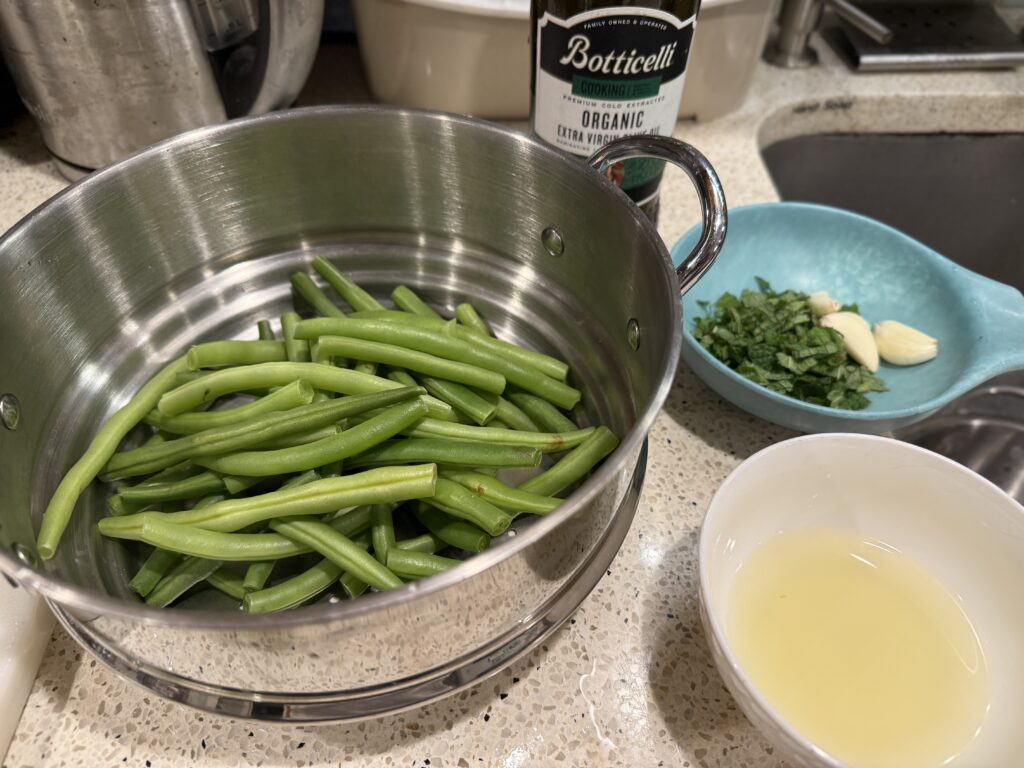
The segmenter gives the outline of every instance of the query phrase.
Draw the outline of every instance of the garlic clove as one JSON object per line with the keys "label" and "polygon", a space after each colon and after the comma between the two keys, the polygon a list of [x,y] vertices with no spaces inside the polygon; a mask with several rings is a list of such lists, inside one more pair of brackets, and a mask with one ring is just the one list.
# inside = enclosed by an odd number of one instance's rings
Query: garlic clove
{"label": "garlic clove", "polygon": [[851,321],[855,322],[870,333],[871,329],[870,323],[862,316],[855,312],[844,312],[839,314],[850,317]]}
{"label": "garlic clove", "polygon": [[831,298],[826,291],[819,291],[812,294],[808,297],[808,303],[812,311],[816,316],[821,317],[838,311],[840,307],[840,303],[836,300]]}
{"label": "garlic clove", "polygon": [[877,371],[879,363],[879,352],[869,324],[859,314],[852,312],[834,312],[820,318],[821,325],[836,330],[842,335],[844,348],[850,357],[873,373]]}
{"label": "garlic clove", "polygon": [[899,322],[890,320],[876,323],[873,334],[880,357],[888,363],[896,365],[916,365],[935,358],[938,352],[938,340],[918,330]]}

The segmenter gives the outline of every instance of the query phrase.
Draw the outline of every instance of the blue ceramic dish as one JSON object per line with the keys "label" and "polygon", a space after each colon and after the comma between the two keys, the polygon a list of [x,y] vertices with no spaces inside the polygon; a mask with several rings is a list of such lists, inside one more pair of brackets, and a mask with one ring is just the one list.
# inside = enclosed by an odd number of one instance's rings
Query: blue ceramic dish
{"label": "blue ceramic dish", "polygon": [[[798,431],[884,433],[922,419],[955,398],[999,373],[1024,368],[1024,297],[1018,290],[966,270],[901,232],[876,221],[844,210],[802,203],[770,203],[730,210],[727,240],[715,264],[683,298],[683,359],[706,384],[732,403],[761,418]],[[862,411],[847,411],[809,404],[769,391],[729,369],[698,344],[692,333],[694,319],[703,313],[697,301],[713,302],[723,293],[756,288],[755,275],[767,279],[777,291],[790,288],[809,293],[823,289],[842,302],[857,303],[863,316],[872,323],[896,319],[939,339],[939,357],[918,366],[902,367],[881,363],[878,373],[890,390],[868,395],[872,403]],[[671,252],[675,264],[692,249],[699,235],[699,226],[682,237]]]}

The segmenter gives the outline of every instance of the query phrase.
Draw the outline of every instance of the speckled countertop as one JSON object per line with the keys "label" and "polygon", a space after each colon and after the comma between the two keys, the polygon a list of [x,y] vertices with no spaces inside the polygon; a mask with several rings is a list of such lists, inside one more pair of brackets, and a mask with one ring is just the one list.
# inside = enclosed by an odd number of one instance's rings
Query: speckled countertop
{"label": "speckled countertop", "polygon": [[[681,365],[673,390],[651,434],[648,479],[632,529],[608,573],[571,620],[541,648],[475,689],[411,713],[350,726],[282,727],[216,718],[167,702],[120,679],[75,645],[60,628],[54,633],[4,765],[13,768],[52,766],[331,766],[336,765],[457,767],[482,766],[752,766],[772,768],[783,764],[736,708],[712,664],[698,619],[695,546],[702,514],[723,477],[746,456],[790,434],[726,405]],[[881,75],[853,75],[820,45],[823,66],[795,73],[760,65],[748,98],[739,111],[708,124],[679,123],[676,134],[703,149],[717,169],[732,207],[777,198],[760,158],[758,148],[782,137],[826,131],[1024,131],[1024,72]],[[5,229],[63,185],[26,117],[0,133],[0,227]],[[660,230],[670,244],[698,219],[698,210],[683,174],[668,172],[663,188]],[[349,55],[324,52],[302,101],[310,104],[330,98],[329,82],[357,65]],[[362,96],[357,84],[349,99]]]}

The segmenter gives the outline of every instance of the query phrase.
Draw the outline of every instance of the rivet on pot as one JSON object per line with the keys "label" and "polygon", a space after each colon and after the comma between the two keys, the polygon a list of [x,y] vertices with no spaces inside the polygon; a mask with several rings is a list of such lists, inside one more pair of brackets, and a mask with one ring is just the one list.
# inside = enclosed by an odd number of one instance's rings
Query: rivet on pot
{"label": "rivet on pot", "polygon": [[640,327],[638,322],[635,318],[631,318],[627,324],[627,340],[632,349],[637,350],[640,343]]}
{"label": "rivet on pot", "polygon": [[548,252],[554,256],[561,256],[564,252],[564,241],[560,232],[554,227],[548,227],[541,233],[541,240]]}
{"label": "rivet on pot", "polygon": [[36,563],[36,557],[34,551],[28,547],[19,543],[13,543],[12,548],[17,557],[25,564],[31,567],[35,567]]}
{"label": "rivet on pot", "polygon": [[8,393],[0,396],[0,420],[7,429],[13,430],[18,427],[20,420],[20,404],[17,398],[12,394]]}

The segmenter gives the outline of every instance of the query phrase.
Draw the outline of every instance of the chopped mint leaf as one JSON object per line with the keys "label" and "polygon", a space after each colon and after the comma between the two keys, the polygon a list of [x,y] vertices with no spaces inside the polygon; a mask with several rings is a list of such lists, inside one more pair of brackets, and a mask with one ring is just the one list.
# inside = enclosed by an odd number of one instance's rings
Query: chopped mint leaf
{"label": "chopped mint leaf", "polygon": [[[790,290],[776,293],[765,279],[755,276],[758,291],[743,290],[739,296],[726,292],[715,302],[698,302],[705,315],[694,320],[694,334],[699,343],[718,359],[748,379],[771,390],[811,403],[842,409],[857,410],[865,408],[869,403],[865,393],[886,391],[884,382],[848,357],[843,348],[841,335],[833,329],[822,327],[808,305],[808,295]],[[856,303],[842,306],[841,311],[859,312]]]}

